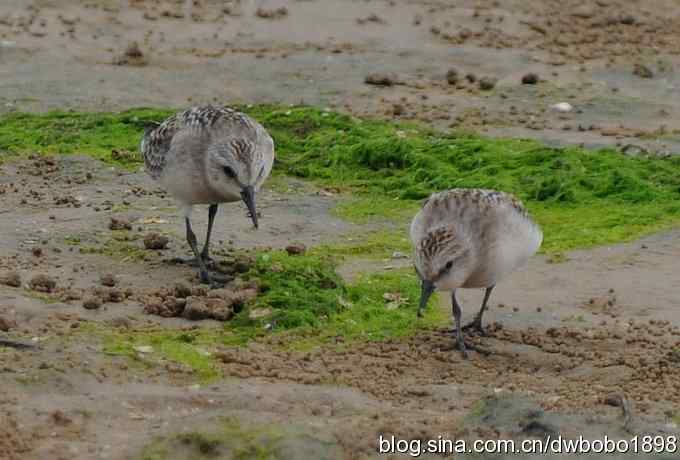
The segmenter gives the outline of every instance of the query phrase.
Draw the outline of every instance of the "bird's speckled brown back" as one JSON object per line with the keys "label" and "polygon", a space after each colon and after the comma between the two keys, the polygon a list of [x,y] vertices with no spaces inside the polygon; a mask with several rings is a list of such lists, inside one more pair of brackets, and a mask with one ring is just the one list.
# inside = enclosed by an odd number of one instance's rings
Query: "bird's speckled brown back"
{"label": "bird's speckled brown back", "polygon": [[183,130],[188,130],[204,136],[208,139],[217,136],[228,137],[231,145],[233,154],[246,163],[257,159],[252,157],[261,153],[257,147],[258,137],[264,131],[259,124],[246,115],[228,107],[203,106],[189,108],[168,118],[155,128],[147,130],[142,139],[140,147],[145,164],[146,170],[152,178],[158,179],[162,173],[165,165],[167,154],[177,133]]}
{"label": "bird's speckled brown back", "polygon": [[450,260],[455,261],[453,270],[466,270],[460,287],[485,286],[525,261],[539,247],[542,240],[542,233],[520,201],[511,194],[492,190],[478,189],[453,189],[431,195],[424,203],[422,208],[412,221],[410,235],[415,251],[415,263],[420,272],[435,274],[440,271],[442,262]]}

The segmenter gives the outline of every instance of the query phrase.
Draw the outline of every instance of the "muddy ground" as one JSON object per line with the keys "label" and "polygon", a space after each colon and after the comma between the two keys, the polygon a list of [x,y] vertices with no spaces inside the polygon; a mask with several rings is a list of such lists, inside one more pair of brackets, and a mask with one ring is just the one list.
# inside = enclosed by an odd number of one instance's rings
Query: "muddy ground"
{"label": "muddy ground", "polygon": [[[204,386],[190,370],[140,351],[139,363],[106,354],[91,325],[131,331],[155,323],[167,328],[218,327],[220,323],[148,316],[134,295],[94,310],[83,309],[83,297],[101,284],[101,274],[114,273],[120,291],[140,292],[178,282],[196,283],[193,269],[166,260],[187,255],[182,222],[173,203],[140,172],[121,172],[83,156],[51,160],[26,159],[3,164],[0,177],[0,273],[18,272],[21,286],[0,286],[0,323],[10,336],[34,343],[36,349],[0,351],[0,459],[134,459],[156,436],[168,436],[173,458],[187,458],[201,448],[172,437],[187,430],[213,431],[231,419],[229,441],[216,447],[225,457],[255,458],[254,445],[268,445],[278,458],[373,458],[379,432],[408,438],[524,436],[551,433],[627,436],[643,433],[676,433],[680,398],[680,325],[677,230],[627,244],[570,253],[567,261],[556,264],[539,256],[497,288],[488,317],[491,337],[475,340],[497,354],[462,361],[447,330],[424,332],[415,337],[378,344],[343,345],[341,341],[310,352],[280,352],[280,343],[258,342],[244,349],[210,348],[226,378]],[[555,1],[471,2],[397,1],[198,2],[9,0],[0,5],[0,110],[119,109],[140,105],[181,106],[201,102],[305,102],[363,115],[420,120],[441,128],[462,128],[495,135],[530,137],[567,144],[638,146],[652,151],[677,152],[678,108],[671,103],[677,95],[678,1]],[[282,247],[294,240],[310,245],[370,229],[342,221],[330,213],[337,199],[295,180],[264,192],[262,229],[254,233],[241,205],[225,205],[218,216],[215,241],[238,247]],[[168,250],[123,258],[112,253],[111,216],[128,219],[136,236],[157,230],[170,236]],[[400,261],[356,261],[341,270],[349,277],[359,270],[383,269]],[[30,279],[44,273],[56,282],[56,294],[47,296],[29,287]],[[468,318],[476,309],[482,293],[466,291],[461,299]],[[484,91],[466,75],[498,78],[495,88]],[[388,73],[387,86],[366,85],[367,74]],[[549,106],[568,101],[575,110],[556,114]],[[135,40],[144,56],[125,56],[125,49]],[[520,83],[529,71],[540,76],[537,85]],[[622,395],[632,415],[627,421],[617,403]],[[205,218],[196,219],[197,235],[205,231]],[[80,252],[82,246],[107,249]]]}
{"label": "muddy ground", "polygon": [[[680,9],[676,0],[625,1],[621,0],[512,1],[472,0],[457,2],[413,0],[370,1],[330,0],[286,1],[129,0],[5,0],[0,7],[0,111],[78,108],[124,108],[143,105],[182,106],[200,102],[285,102],[328,106],[353,113],[406,120],[421,120],[441,128],[456,128],[503,136],[539,138],[552,143],[629,146],[628,151],[677,152],[680,111],[673,102],[678,95],[680,52]],[[388,77],[377,79],[390,86],[367,85],[364,80],[375,72]],[[550,108],[559,102],[569,102],[574,110],[562,114]],[[135,41],[142,55],[125,56],[126,48]],[[492,90],[479,89],[482,78],[497,80]]]}
{"label": "muddy ground", "polygon": [[[87,157],[68,156],[51,159],[42,157],[10,162],[2,166],[3,209],[0,273],[18,273],[21,286],[1,286],[0,318],[11,334],[35,345],[33,350],[2,351],[2,385],[0,441],[9,458],[134,458],[155,436],[218,428],[225,417],[238,420],[238,431],[229,438],[238,443],[278,426],[281,445],[263,439],[279,458],[310,458],[361,458],[372,455],[379,433],[391,433],[405,438],[470,437],[496,435],[525,437],[526,425],[573,435],[587,422],[591,435],[631,436],[635,433],[670,433],[678,431],[674,419],[680,398],[680,355],[680,313],[673,298],[680,286],[673,270],[678,256],[677,231],[625,245],[571,253],[567,262],[555,264],[540,256],[496,289],[489,315],[490,337],[476,340],[497,354],[487,357],[476,354],[467,362],[455,351],[449,330],[424,332],[412,338],[377,344],[331,344],[309,352],[285,352],[286,339],[266,339],[241,350],[216,345],[203,350],[220,358],[219,371],[227,378],[204,386],[192,370],[161,359],[145,349],[139,352],[138,362],[105,353],[101,337],[90,328],[94,325],[122,331],[141,330],[153,323],[168,328],[220,327],[217,321],[195,321],[146,315],[141,298],[178,282],[197,285],[195,269],[170,263],[175,256],[187,256],[181,220],[171,202],[142,172],[121,172]],[[241,205],[225,206],[217,221],[215,240],[220,246],[283,247],[293,239],[308,245],[366,230],[330,216],[335,199],[308,188],[280,187],[287,192],[268,191],[262,196],[263,230],[254,233]],[[121,298],[91,310],[83,307],[88,295],[102,288],[102,275],[113,274]],[[129,245],[140,249],[142,260],[124,246],[111,245],[118,233],[110,229],[111,217],[131,224]],[[143,250],[141,235],[158,231],[170,238],[166,251]],[[350,276],[355,269],[377,270],[400,261],[354,262],[340,271]],[[475,312],[481,293],[467,292],[462,297],[468,317]],[[633,415],[628,424],[615,402],[625,396]],[[32,284],[37,275],[47,275],[54,283],[50,293],[41,292],[49,283]],[[205,231],[205,219],[195,219],[198,233]],[[175,459],[190,454],[180,450]]]}

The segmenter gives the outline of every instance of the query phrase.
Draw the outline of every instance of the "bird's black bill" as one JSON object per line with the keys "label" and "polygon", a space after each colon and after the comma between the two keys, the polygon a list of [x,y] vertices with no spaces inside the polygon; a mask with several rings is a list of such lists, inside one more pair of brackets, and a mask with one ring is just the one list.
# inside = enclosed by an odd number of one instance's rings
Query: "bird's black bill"
{"label": "bird's black bill", "polygon": [[435,285],[431,281],[423,280],[421,284],[421,296],[418,311],[418,317],[422,317],[422,312],[427,305],[429,299],[433,293],[435,289]]}
{"label": "bird's black bill", "polygon": [[253,222],[255,228],[258,228],[258,220],[255,203],[255,189],[251,186],[247,186],[242,189],[241,194],[242,199],[248,208],[249,214]]}

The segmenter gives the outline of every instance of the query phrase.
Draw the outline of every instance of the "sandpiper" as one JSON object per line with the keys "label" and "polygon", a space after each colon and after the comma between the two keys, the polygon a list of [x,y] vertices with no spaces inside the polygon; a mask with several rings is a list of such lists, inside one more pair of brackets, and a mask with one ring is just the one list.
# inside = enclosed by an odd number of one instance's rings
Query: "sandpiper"
{"label": "sandpiper", "polygon": [[[456,342],[463,356],[468,357],[462,330],[473,329],[484,335],[482,317],[495,284],[506,275],[526,262],[540,247],[543,235],[539,227],[530,217],[520,201],[510,194],[491,190],[475,189],[454,189],[431,195],[411,223],[410,236],[415,249],[414,260],[416,270],[421,280],[421,297],[418,312],[419,317],[434,290],[451,291],[452,310],[456,325]],[[473,321],[465,327],[461,327],[462,310],[456,299],[457,288],[486,288],[481,308]],[[466,346],[483,352],[470,344]]]}
{"label": "sandpiper", "polygon": [[[225,107],[203,106],[189,108],[170,117],[158,125],[146,130],[140,145],[147,173],[174,197],[184,209],[187,240],[195,256],[202,282],[210,283],[207,266],[211,233],[219,203],[243,201],[247,207],[254,226],[259,227],[255,201],[256,194],[271,172],[274,159],[274,142],[263,126],[248,116],[233,109]],[[203,250],[199,253],[195,234],[192,230],[190,220],[192,209],[195,204],[209,204],[207,236]]]}

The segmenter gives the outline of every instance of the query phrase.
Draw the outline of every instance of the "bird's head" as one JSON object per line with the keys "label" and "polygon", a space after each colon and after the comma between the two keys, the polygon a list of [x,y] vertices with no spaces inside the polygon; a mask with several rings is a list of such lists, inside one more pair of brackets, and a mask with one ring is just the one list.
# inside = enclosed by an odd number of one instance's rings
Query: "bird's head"
{"label": "bird's head", "polygon": [[256,207],[256,194],[270,173],[272,166],[272,162],[267,160],[267,156],[254,144],[249,141],[237,139],[214,144],[209,150],[208,175],[210,186],[221,194],[227,199],[236,200],[241,199],[245,204],[255,227],[258,228],[258,219]]}
{"label": "bird's head", "polygon": [[443,290],[450,290],[461,286],[466,280],[470,272],[470,247],[462,236],[451,226],[442,226],[431,231],[416,244],[414,257],[415,269],[422,282],[420,309],[424,308],[431,295],[436,289]]}

